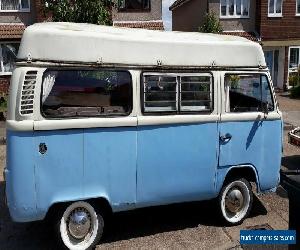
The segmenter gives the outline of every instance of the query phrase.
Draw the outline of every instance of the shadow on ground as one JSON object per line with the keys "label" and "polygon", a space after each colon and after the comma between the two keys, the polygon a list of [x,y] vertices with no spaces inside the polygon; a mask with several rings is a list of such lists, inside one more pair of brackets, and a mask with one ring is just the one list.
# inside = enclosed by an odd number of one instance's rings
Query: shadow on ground
{"label": "shadow on ground", "polygon": [[[110,218],[104,237],[103,242],[108,243],[166,232],[180,230],[188,228],[193,228],[202,225],[222,227],[223,226],[216,215],[217,211],[216,204],[212,201],[206,201],[204,202],[196,202],[145,208],[116,214]],[[0,243],[1,249],[57,249],[52,229],[49,224],[44,222],[24,223],[13,223],[10,218],[8,211],[4,203],[4,182],[0,182],[1,197],[0,210]],[[255,217],[259,215],[265,215],[267,211],[259,199],[254,196],[253,211],[249,217]]]}
{"label": "shadow on ground", "polygon": [[282,157],[282,164],[283,170],[299,170],[300,172],[300,155],[294,155],[290,156],[286,156]]}

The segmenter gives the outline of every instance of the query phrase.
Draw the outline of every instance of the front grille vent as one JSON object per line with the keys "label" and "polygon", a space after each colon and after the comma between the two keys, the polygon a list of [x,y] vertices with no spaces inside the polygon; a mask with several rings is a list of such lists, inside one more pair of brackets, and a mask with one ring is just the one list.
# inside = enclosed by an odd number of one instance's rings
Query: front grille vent
{"label": "front grille vent", "polygon": [[28,115],[33,113],[34,101],[34,94],[36,82],[37,75],[37,71],[28,71],[25,76],[25,78],[23,83],[21,96],[20,111],[21,115]]}

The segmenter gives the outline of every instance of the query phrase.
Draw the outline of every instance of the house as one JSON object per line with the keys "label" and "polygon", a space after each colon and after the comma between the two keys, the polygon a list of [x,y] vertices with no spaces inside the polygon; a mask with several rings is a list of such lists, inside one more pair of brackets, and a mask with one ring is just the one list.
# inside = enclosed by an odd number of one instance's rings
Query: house
{"label": "house", "polygon": [[140,28],[156,30],[164,30],[162,18],[162,0],[118,0],[116,5],[112,11],[113,24],[114,26],[134,28]]}
{"label": "house", "polygon": [[14,67],[16,55],[18,50],[23,32],[26,27],[42,19],[41,10],[41,5],[40,0],[2,0],[0,3],[0,93],[7,93],[9,85],[10,78]]}
{"label": "house", "polygon": [[214,13],[218,17],[223,28],[223,33],[241,36],[260,43],[263,48],[268,66],[270,70],[275,87],[282,88],[289,87],[288,79],[289,75],[294,73],[300,64],[300,0],[204,0],[176,0],[170,7],[172,14],[172,26],[173,30],[182,31],[197,31],[204,21],[205,15],[209,11]]}

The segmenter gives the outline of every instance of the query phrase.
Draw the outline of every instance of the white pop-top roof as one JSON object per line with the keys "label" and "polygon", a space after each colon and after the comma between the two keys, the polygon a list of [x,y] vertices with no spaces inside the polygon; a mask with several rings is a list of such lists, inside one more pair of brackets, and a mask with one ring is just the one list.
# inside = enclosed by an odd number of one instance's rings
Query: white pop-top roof
{"label": "white pop-top roof", "polygon": [[25,31],[23,35],[18,55],[18,60],[46,61],[69,62],[96,63],[129,65],[156,66],[160,61],[163,66],[181,66],[192,67],[211,66],[213,65],[221,67],[251,67],[266,66],[264,55],[261,46],[244,38],[225,35],[179,32],[154,31],[138,29],[119,28],[113,27],[88,24],[64,23],[39,23],[28,27]]}

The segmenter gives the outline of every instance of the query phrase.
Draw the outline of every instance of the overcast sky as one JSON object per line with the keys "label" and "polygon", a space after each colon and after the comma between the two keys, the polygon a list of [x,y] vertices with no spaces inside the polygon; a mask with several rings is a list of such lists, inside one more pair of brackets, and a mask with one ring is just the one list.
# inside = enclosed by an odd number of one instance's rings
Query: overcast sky
{"label": "overcast sky", "polygon": [[165,30],[171,30],[172,28],[172,18],[171,11],[169,11],[169,6],[171,6],[171,4],[176,0],[162,0],[162,17],[164,24]]}

